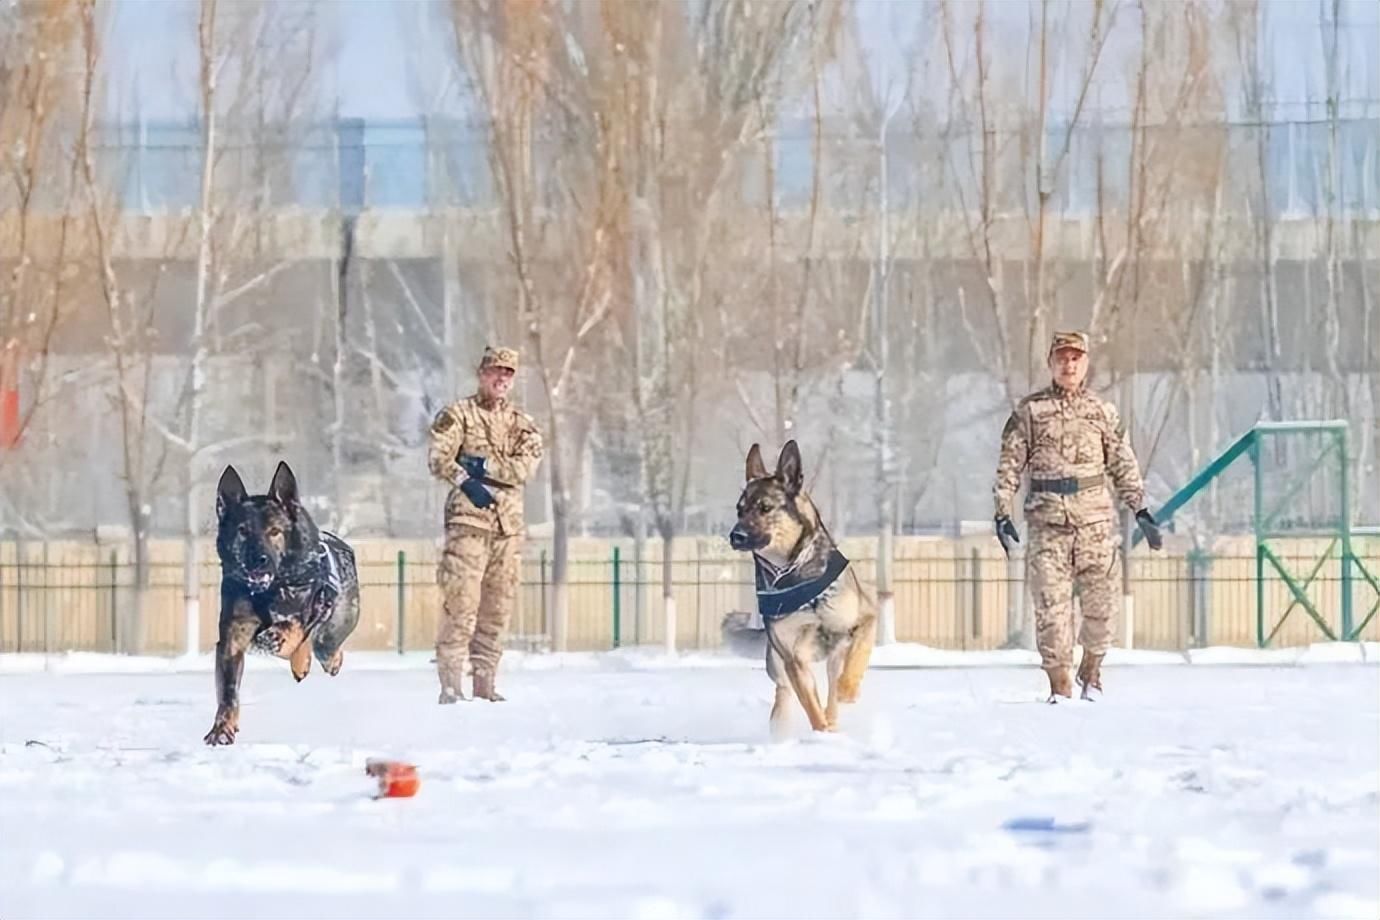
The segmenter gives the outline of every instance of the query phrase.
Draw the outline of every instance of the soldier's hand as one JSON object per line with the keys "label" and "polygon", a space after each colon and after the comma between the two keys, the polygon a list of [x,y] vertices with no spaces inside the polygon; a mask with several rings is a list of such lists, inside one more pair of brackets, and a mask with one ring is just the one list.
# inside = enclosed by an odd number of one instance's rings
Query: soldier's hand
{"label": "soldier's hand", "polygon": [[1005,553],[1009,559],[1013,547],[1020,542],[1018,534],[1010,518],[1005,516],[997,516],[994,521],[995,525],[996,535]]}
{"label": "soldier's hand", "polygon": [[451,480],[452,485],[458,488],[469,478],[468,472],[463,467],[458,468]]}
{"label": "soldier's hand", "polygon": [[470,477],[478,479],[482,479],[486,472],[486,458],[475,455],[461,455],[458,459],[459,465],[467,472]]}
{"label": "soldier's hand", "polygon": [[485,509],[495,504],[496,500],[490,491],[475,478],[469,477],[460,485],[460,489],[476,508]]}
{"label": "soldier's hand", "polygon": [[1138,524],[1152,550],[1161,550],[1163,543],[1160,528],[1147,508],[1137,511],[1135,516]]}

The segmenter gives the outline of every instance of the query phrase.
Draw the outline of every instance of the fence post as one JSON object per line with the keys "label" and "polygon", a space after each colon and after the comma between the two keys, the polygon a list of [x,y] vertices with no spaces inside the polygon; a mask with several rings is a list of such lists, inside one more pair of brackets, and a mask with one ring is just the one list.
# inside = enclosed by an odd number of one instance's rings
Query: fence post
{"label": "fence post", "polygon": [[44,614],[43,629],[43,648],[45,657],[51,653],[51,641],[53,606],[51,578],[50,544],[46,538],[43,545],[43,578],[44,582],[43,607]]}
{"label": "fence post", "polygon": [[612,647],[616,649],[621,646],[621,573],[620,546],[614,545],[612,552]]}
{"label": "fence post", "polygon": [[1186,554],[1189,570],[1191,598],[1190,606],[1192,618],[1190,622],[1191,628],[1191,640],[1196,647],[1204,647],[1208,645],[1208,575],[1209,557],[1202,551],[1195,549]]}
{"label": "fence post", "polygon": [[547,552],[544,547],[540,552],[539,559],[540,585],[540,606],[542,618],[541,627],[544,633],[548,628],[549,614],[547,604]]}
{"label": "fence post", "polygon": [[397,578],[396,598],[397,638],[397,653],[403,656],[405,648],[405,550],[398,550],[396,562]]}
{"label": "fence post", "polygon": [[118,613],[119,605],[117,555],[117,551],[113,548],[110,553],[109,571],[110,579],[110,630],[111,652],[118,652]]}
{"label": "fence post", "polygon": [[982,591],[981,558],[979,549],[975,546],[971,548],[972,588],[972,616],[970,626],[970,635],[972,639],[977,640],[981,638],[982,613]]}
{"label": "fence post", "polygon": [[702,586],[703,568],[703,540],[697,537],[695,541],[696,549],[696,576],[695,585],[696,591],[695,595],[696,601],[696,648],[701,649],[706,648],[706,643],[703,616]]}
{"label": "fence post", "polygon": [[24,544],[17,538],[15,542],[16,558],[16,641],[15,652],[23,652],[23,632],[26,608],[25,575],[25,553]]}

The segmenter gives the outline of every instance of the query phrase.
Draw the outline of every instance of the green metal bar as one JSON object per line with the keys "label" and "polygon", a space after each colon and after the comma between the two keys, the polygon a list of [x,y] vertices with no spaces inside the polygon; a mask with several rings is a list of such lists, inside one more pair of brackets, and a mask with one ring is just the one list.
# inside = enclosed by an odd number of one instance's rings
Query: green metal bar
{"label": "green metal bar", "polygon": [[1380,583],[1367,569],[1358,557],[1353,557],[1353,562],[1364,579],[1368,582],[1378,595],[1377,599],[1359,625],[1355,627],[1351,634],[1345,636],[1349,640],[1355,640],[1364,630],[1371,620],[1380,610]]}
{"label": "green metal bar", "polygon": [[[1179,490],[1162,506],[1154,512],[1155,519],[1162,525],[1169,521],[1175,512],[1200,491],[1213,479],[1218,476],[1232,463],[1257,442],[1256,428],[1253,428],[1237,439]],[[1143,533],[1136,527],[1132,532],[1131,544],[1134,548],[1143,538]]]}
{"label": "green metal bar", "polygon": [[1349,428],[1349,423],[1343,419],[1334,420],[1298,421],[1262,421],[1253,426],[1254,430],[1265,433],[1284,432],[1325,431]]}
{"label": "green metal bar", "polygon": [[[1291,592],[1295,596],[1326,636],[1330,640],[1336,641],[1336,636],[1319,615],[1311,602],[1302,591],[1300,587],[1278,559],[1267,546],[1263,546],[1264,553],[1273,566],[1279,573]],[[1280,622],[1271,634],[1271,639],[1283,622],[1282,618]]]}
{"label": "green metal bar", "polygon": [[613,611],[612,627],[613,647],[618,649],[621,644],[621,571],[620,548],[616,544],[613,548],[612,567]]}
{"label": "green metal bar", "polygon": [[1340,471],[1340,518],[1339,522],[1342,544],[1341,577],[1342,602],[1341,607],[1341,634],[1349,639],[1353,636],[1352,623],[1353,615],[1351,581],[1351,563],[1353,559],[1350,537],[1351,515],[1350,503],[1348,442],[1347,429],[1343,428],[1335,434]]}
{"label": "green metal bar", "polygon": [[1266,641],[1264,633],[1265,599],[1264,577],[1265,547],[1260,527],[1262,504],[1262,474],[1260,460],[1260,439],[1254,438],[1250,446],[1250,455],[1253,471],[1253,527],[1256,546],[1257,643],[1259,648],[1266,648]]}
{"label": "green metal bar", "polygon": [[[1335,537],[1317,561],[1300,587],[1300,592],[1306,590],[1316,577],[1331,556],[1333,550],[1336,546],[1338,541]],[[1268,637],[1267,642],[1272,640],[1299,602],[1298,597],[1292,600]],[[1285,577],[1287,582],[1291,577],[1277,561],[1276,566]]]}
{"label": "green metal bar", "polygon": [[1284,511],[1287,505],[1310,480],[1316,472],[1318,467],[1327,459],[1328,454],[1336,450],[1336,444],[1334,440],[1326,446],[1314,459],[1311,463],[1303,467],[1291,481],[1283,496],[1266,516],[1261,525],[1261,530],[1267,533],[1271,533],[1276,520]]}
{"label": "green metal bar", "polygon": [[396,618],[397,654],[404,655],[405,644],[405,551],[399,549],[397,553],[396,566],[397,577],[396,594]]}

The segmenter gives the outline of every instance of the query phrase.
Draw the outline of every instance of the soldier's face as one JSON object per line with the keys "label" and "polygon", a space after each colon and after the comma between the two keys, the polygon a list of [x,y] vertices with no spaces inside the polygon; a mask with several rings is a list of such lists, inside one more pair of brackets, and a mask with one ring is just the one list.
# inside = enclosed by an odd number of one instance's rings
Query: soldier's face
{"label": "soldier's face", "polygon": [[480,371],[479,380],[481,395],[488,399],[506,398],[512,384],[514,373],[510,368],[488,367]]}
{"label": "soldier's face", "polygon": [[1088,362],[1086,353],[1074,348],[1060,348],[1050,357],[1050,366],[1056,383],[1066,389],[1075,389],[1082,385],[1088,372]]}

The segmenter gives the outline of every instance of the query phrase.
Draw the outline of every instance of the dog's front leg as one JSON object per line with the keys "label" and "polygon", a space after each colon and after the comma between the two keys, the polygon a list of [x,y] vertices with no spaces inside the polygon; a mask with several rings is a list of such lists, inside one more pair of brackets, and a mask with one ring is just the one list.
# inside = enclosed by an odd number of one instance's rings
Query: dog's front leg
{"label": "dog's front leg", "polygon": [[217,645],[214,677],[217,696],[217,709],[211,729],[204,738],[205,743],[212,746],[233,743],[238,730],[239,700],[239,688],[243,672],[244,656],[260,624],[247,603],[240,602],[228,618],[223,616]]}
{"label": "dog's front leg", "polygon": [[830,731],[830,725],[819,699],[815,680],[810,665],[810,650],[813,646],[814,635],[812,630],[781,628],[775,625],[767,625],[768,638],[781,656],[786,675],[814,731]]}

